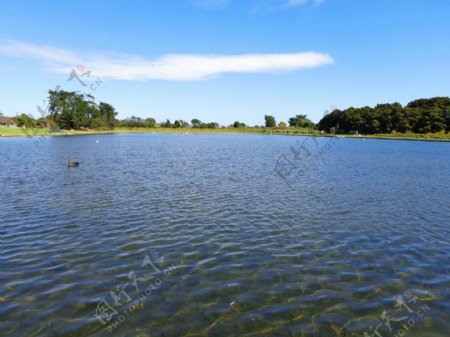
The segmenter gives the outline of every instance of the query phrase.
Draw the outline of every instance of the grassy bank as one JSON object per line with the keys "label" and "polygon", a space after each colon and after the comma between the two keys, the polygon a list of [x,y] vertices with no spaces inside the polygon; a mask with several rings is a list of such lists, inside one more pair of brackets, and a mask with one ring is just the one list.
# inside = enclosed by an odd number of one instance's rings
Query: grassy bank
{"label": "grassy bank", "polygon": [[0,126],[0,135],[3,137],[17,137],[31,135],[35,135],[37,136],[42,135],[46,135],[51,131],[47,128],[26,129],[15,127],[8,127]]}
{"label": "grassy bank", "polygon": [[288,132],[291,134],[305,135],[309,135],[320,134],[318,131],[309,129],[289,129],[291,130],[283,129],[257,128],[219,128],[215,129],[203,128],[204,129],[196,128],[130,128],[117,128],[112,131],[114,133],[140,133],[186,133],[202,133],[209,134],[213,133],[222,134],[288,134]]}
{"label": "grassy bank", "polygon": [[[197,133],[212,134],[210,133],[225,134],[231,133],[238,134],[287,134],[286,130],[278,129],[254,128],[222,128],[212,129],[206,128],[202,129],[198,128],[122,128],[116,128],[111,131],[109,130],[63,130],[57,133],[53,132],[51,133],[49,128],[42,128],[28,129],[4,127],[0,126],[0,136],[7,137],[41,136],[86,135],[93,134],[126,133]],[[288,131],[291,134],[320,134],[316,131],[307,129],[292,129]]]}
{"label": "grassy bank", "polygon": [[[191,128],[187,129],[181,128],[116,128],[112,131],[106,130],[63,130],[57,133],[51,132],[49,128],[24,129],[20,128],[13,128],[0,126],[0,137],[7,137],[45,136],[67,136],[82,135],[99,134],[122,133],[181,133],[220,134],[267,134],[291,136],[299,135],[320,136],[331,136],[328,134],[321,134],[319,131],[310,129],[286,129],[248,128],[231,128],[203,129]],[[415,134],[411,133],[407,134],[395,133],[390,134],[357,135],[339,135],[339,137],[352,138],[382,139],[399,140],[432,141],[450,141],[450,134],[441,133],[431,134]]]}
{"label": "grassy bank", "polygon": [[59,132],[51,132],[50,128],[30,128],[8,127],[0,126],[0,137],[28,137],[51,136],[60,136],[83,135],[95,134],[106,133],[111,133],[110,131],[92,130],[62,130]]}
{"label": "grassy bank", "polygon": [[450,134],[440,133],[416,134],[410,133],[412,134],[402,134],[398,133],[396,134],[379,134],[359,136],[346,136],[349,137],[359,138],[378,139],[387,139],[400,140],[423,141],[450,141]]}

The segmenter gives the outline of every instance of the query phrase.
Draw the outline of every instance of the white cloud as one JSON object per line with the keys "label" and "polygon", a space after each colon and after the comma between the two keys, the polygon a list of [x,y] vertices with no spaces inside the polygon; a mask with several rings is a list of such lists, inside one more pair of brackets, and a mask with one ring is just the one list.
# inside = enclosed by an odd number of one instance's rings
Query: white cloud
{"label": "white cloud", "polygon": [[29,58],[39,60],[49,71],[67,74],[77,65],[81,65],[90,70],[95,77],[123,80],[161,80],[188,81],[206,79],[228,73],[272,73],[312,68],[334,63],[333,58],[327,54],[314,52],[306,52],[274,54],[207,55],[169,54],[156,59],[149,59],[134,55],[114,53],[100,53],[78,54],[73,51],[46,45],[39,45],[14,41],[4,41],[0,46],[0,54],[16,57]]}

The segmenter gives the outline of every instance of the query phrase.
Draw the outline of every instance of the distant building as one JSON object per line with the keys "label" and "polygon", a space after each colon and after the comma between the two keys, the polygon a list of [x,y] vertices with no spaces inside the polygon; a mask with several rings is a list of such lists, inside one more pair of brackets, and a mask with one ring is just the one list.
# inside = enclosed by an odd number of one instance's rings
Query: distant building
{"label": "distant building", "polygon": [[1,126],[16,127],[17,125],[17,123],[13,120],[9,118],[2,116],[0,116],[0,124]]}

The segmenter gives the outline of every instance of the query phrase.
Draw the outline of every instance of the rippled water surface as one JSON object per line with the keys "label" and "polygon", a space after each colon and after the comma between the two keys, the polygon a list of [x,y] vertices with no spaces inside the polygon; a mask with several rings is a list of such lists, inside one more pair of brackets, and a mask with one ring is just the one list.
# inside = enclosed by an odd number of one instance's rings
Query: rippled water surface
{"label": "rippled water surface", "polygon": [[[401,336],[446,337],[450,335],[450,266],[449,262],[450,212],[450,144],[436,143],[328,138],[307,139],[311,155],[301,151],[302,137],[243,135],[122,134],[118,135],[46,138],[33,144],[36,139],[0,139],[0,336],[304,336],[308,337],[351,336]],[[63,161],[67,155],[80,162],[80,168],[70,170]],[[276,162],[285,164],[283,174],[275,172]]]}

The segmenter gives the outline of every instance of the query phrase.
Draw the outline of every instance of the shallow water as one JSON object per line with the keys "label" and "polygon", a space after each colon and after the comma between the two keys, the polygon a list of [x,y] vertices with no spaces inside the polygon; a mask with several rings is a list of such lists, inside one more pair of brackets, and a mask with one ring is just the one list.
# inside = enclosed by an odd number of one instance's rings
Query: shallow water
{"label": "shallow water", "polygon": [[[351,336],[446,336],[450,335],[450,250],[450,144],[418,142],[248,135],[117,134],[113,135],[32,139],[0,139],[0,225],[1,241],[0,272],[0,336],[304,336],[308,337]],[[80,162],[80,168],[69,170],[63,160],[67,155]]]}

